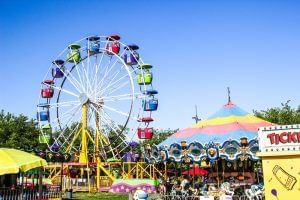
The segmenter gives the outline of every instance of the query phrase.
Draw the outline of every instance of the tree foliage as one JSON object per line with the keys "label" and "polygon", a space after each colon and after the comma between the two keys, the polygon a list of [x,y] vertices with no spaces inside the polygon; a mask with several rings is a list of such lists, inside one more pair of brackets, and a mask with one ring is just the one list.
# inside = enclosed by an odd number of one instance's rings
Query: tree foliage
{"label": "tree foliage", "polygon": [[0,147],[6,147],[11,148],[22,149],[27,150],[32,149],[38,146],[38,139],[39,131],[36,127],[36,123],[31,119],[30,121],[26,116],[22,115],[16,116],[10,113],[5,113],[4,110],[1,110],[0,115]]}
{"label": "tree foliage", "polygon": [[160,129],[155,129],[154,132],[153,138],[151,139],[146,140],[142,143],[143,145],[146,144],[150,144],[150,146],[154,145],[158,145],[159,144],[178,131],[178,129],[173,130],[171,129],[164,129],[166,130]]}
{"label": "tree foliage", "polygon": [[273,123],[280,125],[295,124],[300,124],[300,107],[299,105],[297,109],[293,108],[289,105],[290,101],[288,101],[286,102],[281,104],[281,107],[277,107],[269,108],[266,110],[256,111],[255,109],[254,112],[255,116],[270,122]]}

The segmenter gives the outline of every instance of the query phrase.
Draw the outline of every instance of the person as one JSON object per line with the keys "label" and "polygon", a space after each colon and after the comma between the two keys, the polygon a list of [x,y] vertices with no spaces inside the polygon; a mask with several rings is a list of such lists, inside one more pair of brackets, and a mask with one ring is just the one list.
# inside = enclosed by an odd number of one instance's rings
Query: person
{"label": "person", "polygon": [[166,189],[166,193],[169,194],[170,194],[171,190],[172,190],[172,186],[170,178],[168,177],[165,185]]}
{"label": "person", "polygon": [[180,186],[182,190],[186,190],[186,188],[189,183],[187,179],[184,177],[182,175],[180,180],[181,180]]}
{"label": "person", "polygon": [[182,176],[181,179],[180,187],[181,189],[181,194],[184,195],[188,195],[189,183],[188,179],[187,178]]}
{"label": "person", "polygon": [[163,181],[160,181],[159,187],[158,190],[159,188],[159,193],[163,195],[167,194],[166,193],[166,181],[162,180]]}

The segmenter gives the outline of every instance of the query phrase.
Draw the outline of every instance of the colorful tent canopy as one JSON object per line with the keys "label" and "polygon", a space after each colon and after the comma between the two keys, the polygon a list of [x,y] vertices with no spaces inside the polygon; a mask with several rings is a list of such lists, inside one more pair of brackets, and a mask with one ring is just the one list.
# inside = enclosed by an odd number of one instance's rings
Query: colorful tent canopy
{"label": "colorful tent canopy", "polygon": [[24,172],[34,168],[41,167],[47,165],[47,162],[43,159],[37,156],[19,150],[13,149],[4,148],[0,148],[0,175],[9,174],[19,173],[19,171],[23,171]]}
{"label": "colorful tent canopy", "polygon": [[254,116],[255,115],[250,114],[231,102],[227,102],[221,109],[211,116],[205,120],[201,121],[189,128],[184,129],[174,134],[160,144],[158,146],[169,146],[174,143],[179,143],[182,141],[186,141],[187,143],[198,142],[202,144],[206,144],[210,142],[218,143],[222,143],[230,139],[239,141],[241,137],[246,137],[249,139],[253,139],[257,137],[257,129],[260,127],[273,125],[268,122]]}

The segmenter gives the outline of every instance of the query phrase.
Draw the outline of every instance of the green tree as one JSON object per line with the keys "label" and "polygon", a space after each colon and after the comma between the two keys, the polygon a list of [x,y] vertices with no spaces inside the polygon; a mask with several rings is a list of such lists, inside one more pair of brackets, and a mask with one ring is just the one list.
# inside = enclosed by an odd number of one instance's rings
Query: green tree
{"label": "green tree", "polygon": [[293,108],[289,105],[290,101],[285,102],[287,103],[283,103],[282,102],[281,107],[277,107],[269,108],[266,110],[256,111],[255,109],[254,112],[255,116],[270,122],[273,123],[280,125],[293,124],[300,124],[300,107],[299,105],[297,109]]}
{"label": "green tree", "polygon": [[179,129],[172,130],[172,129],[156,129],[154,130],[154,134],[152,138],[153,139],[148,139],[143,141],[142,143],[143,147],[145,144],[150,144],[150,146],[154,145],[158,145],[159,144],[165,140],[173,134],[177,132]]}
{"label": "green tree", "polygon": [[11,148],[22,149],[27,150],[32,149],[38,146],[38,139],[39,131],[36,127],[36,123],[31,119],[23,115],[16,116],[10,113],[5,113],[4,110],[1,110],[0,115],[0,147],[6,147]]}

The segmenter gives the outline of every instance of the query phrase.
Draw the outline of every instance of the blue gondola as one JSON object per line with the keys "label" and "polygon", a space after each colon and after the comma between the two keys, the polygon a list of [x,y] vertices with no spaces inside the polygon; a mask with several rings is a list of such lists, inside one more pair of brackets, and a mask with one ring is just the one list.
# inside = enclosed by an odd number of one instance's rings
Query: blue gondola
{"label": "blue gondola", "polygon": [[154,98],[153,99],[145,100],[143,102],[144,111],[156,111],[158,107],[158,99]]}
{"label": "blue gondola", "polygon": [[145,91],[144,90],[143,94],[150,95],[154,95],[158,94],[158,91],[153,89],[149,89]]}
{"label": "blue gondola", "polygon": [[49,108],[49,104],[45,103],[41,103],[37,105],[38,107],[45,108]]}
{"label": "blue gondola", "polygon": [[87,40],[89,41],[88,50],[89,54],[92,55],[98,53],[99,53],[100,49],[100,42],[99,44],[100,37],[96,36],[90,36],[92,37],[88,37]]}
{"label": "blue gondola", "polygon": [[41,111],[37,113],[37,119],[39,119],[41,121],[48,121],[49,119],[49,112],[47,111]]}

